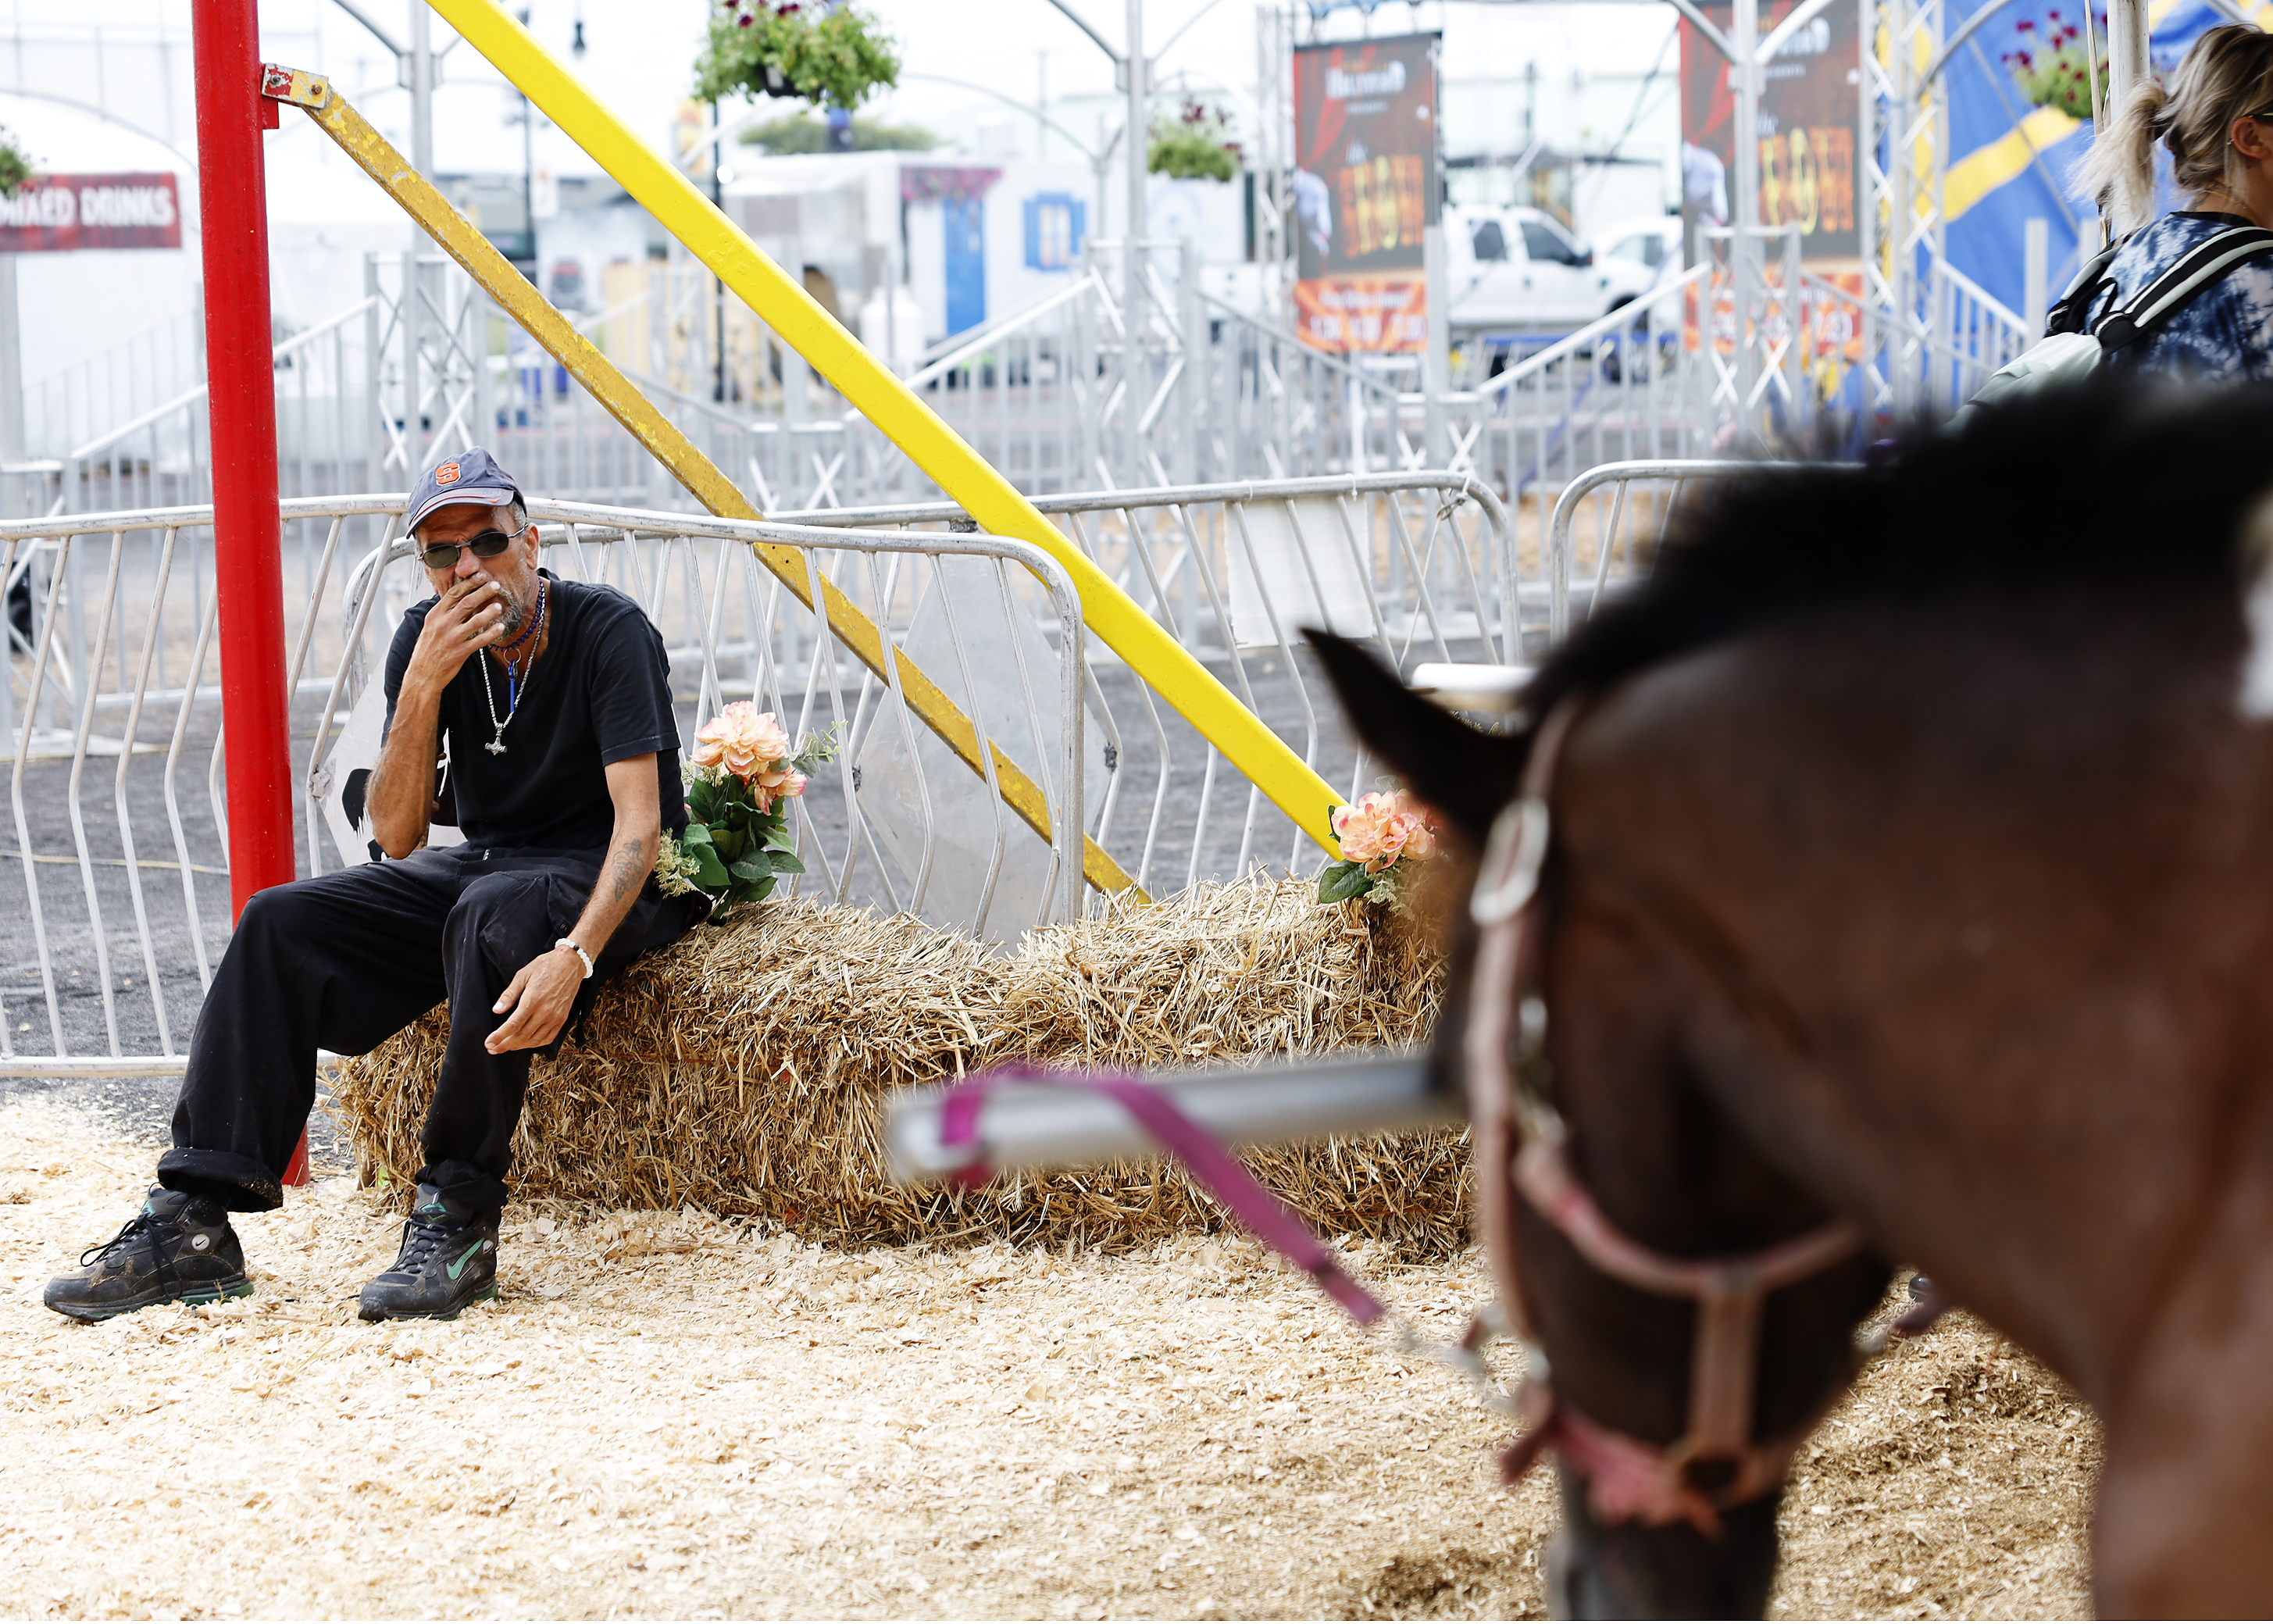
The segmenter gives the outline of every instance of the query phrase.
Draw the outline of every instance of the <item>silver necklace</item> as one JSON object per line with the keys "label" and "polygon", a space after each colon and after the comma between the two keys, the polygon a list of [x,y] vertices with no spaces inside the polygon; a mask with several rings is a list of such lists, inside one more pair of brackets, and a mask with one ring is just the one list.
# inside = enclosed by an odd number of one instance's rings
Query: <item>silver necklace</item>
{"label": "silver necklace", "polygon": [[[506,716],[500,720],[497,715],[488,667],[488,653],[477,653],[484,691],[485,704],[493,729],[493,739],[482,747],[493,756],[502,756],[508,748],[501,741],[504,730],[517,713],[519,704],[526,691],[526,684],[519,680],[519,662],[508,658],[507,664],[509,705]],[[532,667],[536,645],[542,642],[544,623],[548,606],[548,583],[541,579],[529,658]]]}

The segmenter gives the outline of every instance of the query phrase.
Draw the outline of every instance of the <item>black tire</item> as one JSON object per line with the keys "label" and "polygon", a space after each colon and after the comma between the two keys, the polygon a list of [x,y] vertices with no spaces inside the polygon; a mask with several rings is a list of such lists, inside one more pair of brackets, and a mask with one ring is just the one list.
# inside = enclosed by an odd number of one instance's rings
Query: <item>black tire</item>
{"label": "black tire", "polygon": [[[1646,317],[1628,331],[1615,337],[1602,351],[1602,373],[1607,381],[1617,383],[1624,380],[1625,367],[1624,357],[1629,350],[1644,351],[1647,345],[1638,345],[1636,340],[1646,340],[1647,327]],[[1613,300],[1604,312],[1606,317],[1633,304],[1633,296],[1623,296]]]}

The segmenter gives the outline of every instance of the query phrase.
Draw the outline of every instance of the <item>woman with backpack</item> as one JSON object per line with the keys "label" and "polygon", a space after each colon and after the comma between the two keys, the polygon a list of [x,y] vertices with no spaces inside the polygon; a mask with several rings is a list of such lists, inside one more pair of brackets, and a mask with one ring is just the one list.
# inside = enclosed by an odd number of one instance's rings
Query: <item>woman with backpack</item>
{"label": "woman with backpack", "polygon": [[[2052,322],[2067,313],[2102,342],[2104,367],[2173,373],[2196,382],[2273,380],[2273,35],[2250,26],[2229,24],[2199,37],[2166,86],[2149,78],[2134,86],[2084,161],[2079,174],[2119,237],[2113,254],[2095,280],[2089,267]],[[2157,142],[2171,154],[2174,183],[2188,206],[2155,218],[2155,148]]]}
{"label": "woman with backpack", "polygon": [[[2198,39],[2166,86],[2149,78],[2134,86],[2114,111],[2077,172],[2118,235],[2115,243],[2089,261],[2050,312],[2044,339],[1997,370],[1959,415],[2011,405],[2105,370],[2159,373],[2202,384],[2273,381],[2273,35],[2248,25],[2212,28]],[[2170,153],[2174,182],[2189,206],[2156,218],[2156,147]]]}

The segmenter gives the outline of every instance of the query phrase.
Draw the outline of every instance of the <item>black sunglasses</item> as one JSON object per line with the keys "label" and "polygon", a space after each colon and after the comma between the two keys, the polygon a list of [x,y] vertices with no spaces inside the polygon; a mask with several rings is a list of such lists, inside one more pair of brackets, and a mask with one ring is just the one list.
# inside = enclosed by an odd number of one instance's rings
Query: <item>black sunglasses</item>
{"label": "black sunglasses", "polygon": [[476,559],[487,560],[498,557],[521,535],[527,532],[525,524],[521,530],[510,533],[494,530],[479,533],[466,542],[436,544],[424,546],[419,555],[426,568],[436,570],[455,568],[461,549],[470,550]]}

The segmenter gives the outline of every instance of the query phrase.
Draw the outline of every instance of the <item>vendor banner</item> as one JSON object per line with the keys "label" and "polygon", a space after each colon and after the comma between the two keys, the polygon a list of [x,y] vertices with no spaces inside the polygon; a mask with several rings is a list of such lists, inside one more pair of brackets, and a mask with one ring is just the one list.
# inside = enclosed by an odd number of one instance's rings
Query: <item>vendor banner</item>
{"label": "vendor banner", "polygon": [[1423,34],[1297,48],[1294,54],[1298,333],[1315,347],[1342,351],[1407,352],[1424,350],[1429,334],[1422,232],[1439,220],[1437,34]]}
{"label": "vendor banner", "polygon": [[[1798,226],[1804,261],[1856,260],[1860,252],[1857,223],[1860,41],[1857,0],[1832,0],[1832,4],[1794,32],[1764,66],[1755,147],[1759,172],[1759,216],[1764,227]],[[1685,19],[1681,24],[1684,226],[1729,224],[1734,177],[1735,100],[1729,61]],[[1760,7],[1759,27],[1764,39],[1793,10],[1797,0],[1773,0]],[[1722,0],[1704,0],[1700,11],[1726,34],[1732,26],[1731,7]]]}
{"label": "vendor banner", "polygon": [[184,245],[176,176],[169,172],[128,172],[103,174],[43,174],[26,181],[12,198],[0,199],[0,252],[56,252],[86,249],[178,249]]}
{"label": "vendor banner", "polygon": [[[1802,262],[1812,277],[1858,302],[1863,292],[1858,222],[1860,38],[1857,0],[1834,0],[1790,34],[1764,65],[1754,149],[1759,169],[1759,221],[1774,230],[1797,227]],[[1733,202],[1736,123],[1730,64],[1686,19],[1681,23],[1684,238],[1694,249],[1697,226],[1728,226]],[[1802,365],[1827,394],[1844,366],[1862,358],[1859,326],[1843,300],[1812,288],[1802,299]],[[1687,341],[1695,349],[1707,329],[1722,353],[1731,353],[1738,337],[1733,292],[1717,269],[1709,294],[1689,293]],[[1795,10],[1799,0],[1766,0],[1758,24],[1763,39]],[[1726,33],[1734,22],[1728,0],[1702,0],[1701,12]],[[1782,248],[1771,238],[1761,250],[1771,289],[1782,276]],[[1772,343],[1789,323],[1780,296],[1771,298]]]}
{"label": "vendor banner", "polygon": [[1299,281],[1295,289],[1298,335],[1314,347],[1334,351],[1382,353],[1420,351],[1425,348],[1428,331],[1425,281],[1418,275],[1326,277]]}

